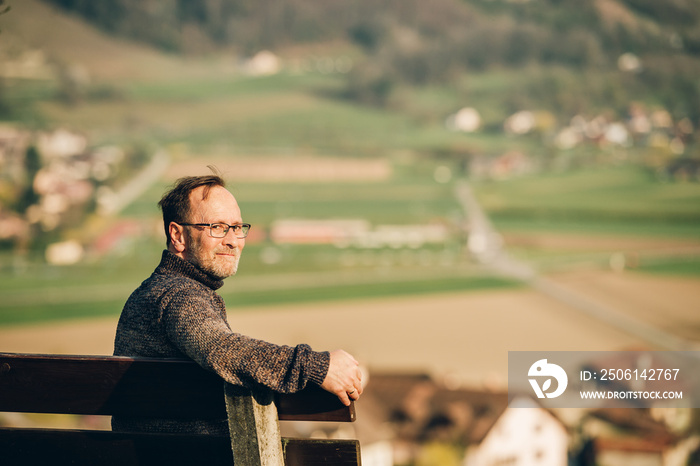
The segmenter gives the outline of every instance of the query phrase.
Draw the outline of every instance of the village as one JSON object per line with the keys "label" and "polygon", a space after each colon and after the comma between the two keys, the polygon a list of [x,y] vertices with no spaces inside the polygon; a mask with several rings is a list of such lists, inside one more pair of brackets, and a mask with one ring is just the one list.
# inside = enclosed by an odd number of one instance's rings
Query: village
{"label": "village", "polygon": [[358,407],[358,421],[352,426],[325,427],[320,424],[309,426],[307,432],[289,432],[289,435],[314,435],[320,438],[360,438],[363,446],[363,464],[373,466],[437,464],[458,464],[466,466],[525,465],[558,466],[630,465],[667,466],[695,464],[700,438],[685,435],[692,421],[690,409],[659,408],[655,409],[601,408],[591,409],[564,408],[557,410],[545,409],[531,396],[514,397],[510,404],[508,393],[498,389],[462,387],[448,377],[438,380],[426,373],[372,373],[361,403]]}

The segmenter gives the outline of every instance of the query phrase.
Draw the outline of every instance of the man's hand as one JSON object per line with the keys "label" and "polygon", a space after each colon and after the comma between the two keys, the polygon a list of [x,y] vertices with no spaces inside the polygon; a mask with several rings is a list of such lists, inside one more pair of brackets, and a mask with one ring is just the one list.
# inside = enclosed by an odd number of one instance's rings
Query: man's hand
{"label": "man's hand", "polygon": [[328,372],[321,386],[324,389],[336,395],[344,405],[349,406],[352,400],[358,400],[362,392],[362,376],[359,364],[354,357],[342,350],[336,350],[330,353],[330,362]]}

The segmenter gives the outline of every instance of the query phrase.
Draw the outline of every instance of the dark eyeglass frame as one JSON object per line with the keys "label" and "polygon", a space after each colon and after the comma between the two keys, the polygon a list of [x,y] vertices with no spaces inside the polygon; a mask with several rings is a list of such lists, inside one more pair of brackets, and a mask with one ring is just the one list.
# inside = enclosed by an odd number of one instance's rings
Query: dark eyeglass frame
{"label": "dark eyeglass frame", "polygon": [[[235,229],[234,230],[234,234],[237,238],[242,239],[246,238],[248,234],[252,224],[244,223],[230,225],[222,222],[204,223],[190,223],[174,222],[182,226],[186,226],[209,227],[209,236],[216,238],[225,238],[231,228]],[[222,234],[218,236],[214,234],[214,226],[221,226],[225,227]],[[238,227],[241,231],[241,234],[236,234],[236,230]]]}

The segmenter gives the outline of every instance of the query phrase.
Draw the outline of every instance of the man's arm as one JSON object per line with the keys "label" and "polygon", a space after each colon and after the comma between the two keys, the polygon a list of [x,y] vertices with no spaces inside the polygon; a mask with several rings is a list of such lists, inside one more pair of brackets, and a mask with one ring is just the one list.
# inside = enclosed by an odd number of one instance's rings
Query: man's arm
{"label": "man's arm", "polygon": [[237,385],[260,384],[279,392],[288,393],[302,390],[309,381],[321,385],[328,372],[330,357],[328,352],[315,352],[307,345],[298,345],[294,347],[274,344],[233,332],[226,322],[223,312],[219,305],[195,290],[185,290],[181,288],[170,296],[163,317],[164,325],[168,340],[184,354],[206,368],[215,372],[228,382]]}
{"label": "man's arm", "polygon": [[170,298],[164,317],[168,338],[185,354],[203,366],[212,370],[231,383],[244,384],[252,380],[280,392],[294,392],[300,390],[309,382],[313,382],[337,396],[346,406],[362,394],[361,374],[358,362],[344,350],[329,352],[316,352],[306,345],[298,345],[294,347],[280,346],[242,335],[232,331],[215,305],[199,293],[187,292],[181,289]]}

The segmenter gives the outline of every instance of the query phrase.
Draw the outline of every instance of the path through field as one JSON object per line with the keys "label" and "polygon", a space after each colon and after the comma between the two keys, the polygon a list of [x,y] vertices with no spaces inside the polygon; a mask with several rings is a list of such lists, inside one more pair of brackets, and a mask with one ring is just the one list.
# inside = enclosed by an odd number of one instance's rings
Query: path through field
{"label": "path through field", "polygon": [[[660,350],[680,351],[697,349],[697,344],[685,336],[680,336],[677,332],[667,331],[663,317],[646,315],[637,311],[629,312],[621,311],[618,307],[627,308],[629,303],[623,301],[614,305],[602,302],[591,295],[591,291],[577,292],[571,287],[541,275],[528,263],[513,258],[504,247],[502,237],[492,225],[488,217],[483,211],[466,180],[462,180],[456,187],[455,193],[469,221],[467,231],[469,235],[468,247],[471,253],[484,265],[494,271],[507,277],[521,281],[534,289],[587,316],[602,324],[616,329],[641,340],[647,346]],[[666,303],[668,298],[663,298]]]}

